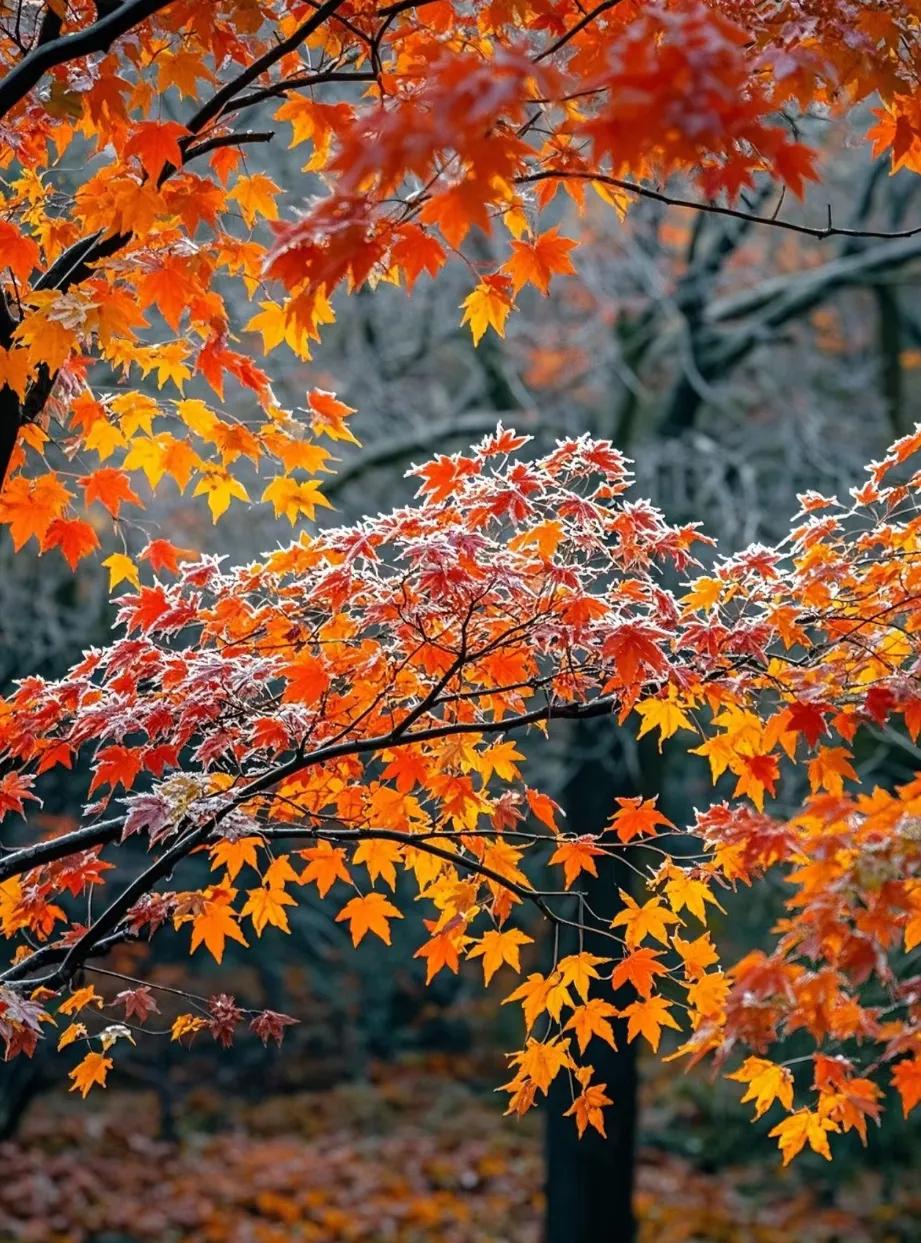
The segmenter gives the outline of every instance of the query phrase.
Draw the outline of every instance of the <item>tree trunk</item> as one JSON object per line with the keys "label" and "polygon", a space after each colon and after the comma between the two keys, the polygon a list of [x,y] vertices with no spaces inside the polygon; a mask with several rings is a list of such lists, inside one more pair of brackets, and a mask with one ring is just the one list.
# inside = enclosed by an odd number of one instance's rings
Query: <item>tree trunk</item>
{"label": "tree trunk", "polygon": [[[546,1202],[545,1243],[634,1243],[636,1228],[632,1207],[637,1119],[637,1075],[635,1046],[627,1043],[625,1022],[615,1020],[616,1050],[596,1038],[588,1050],[596,1081],[604,1084],[614,1106],[606,1110],[606,1139],[590,1129],[579,1141],[573,1119],[562,1116],[570,1103],[570,1084],[561,1075],[551,1090],[546,1110],[545,1145]],[[645,794],[659,766],[656,752],[647,758],[644,750],[638,764],[632,766],[612,722],[579,722],[574,730],[572,771],[563,795],[569,830],[580,833],[600,833],[610,819],[617,798]],[[579,880],[591,908],[612,918],[618,909],[617,890],[629,888],[629,871],[621,859],[598,858],[598,878],[583,875]],[[586,951],[610,957],[611,942],[589,933],[583,938]],[[634,997],[614,995],[614,1003],[623,1006]],[[560,953],[573,952],[575,944],[561,946]]]}

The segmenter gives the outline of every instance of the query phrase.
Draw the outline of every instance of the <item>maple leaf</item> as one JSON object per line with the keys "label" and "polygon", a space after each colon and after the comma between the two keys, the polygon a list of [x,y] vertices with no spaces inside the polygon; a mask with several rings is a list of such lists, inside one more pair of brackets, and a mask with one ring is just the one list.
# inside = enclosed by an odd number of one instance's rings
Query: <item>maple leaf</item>
{"label": "maple leaf", "polygon": [[629,1004],[621,1013],[628,1020],[627,1038],[631,1043],[638,1035],[642,1035],[650,1044],[654,1052],[658,1051],[661,1035],[661,1028],[666,1027],[678,1030],[679,1026],[669,1012],[670,1003],[660,996],[652,996]]}
{"label": "maple leaf", "polygon": [[556,813],[560,810],[557,804],[548,796],[542,792],[528,788],[526,794],[528,805],[533,815],[553,832],[557,832]]}
{"label": "maple leaf", "polygon": [[88,985],[75,990],[59,1007],[59,1013],[72,1016],[90,1004],[100,1008],[104,1005],[104,1000],[95,990],[94,986]]}
{"label": "maple leaf", "polygon": [[309,861],[300,878],[302,883],[316,882],[320,897],[325,897],[336,880],[341,880],[348,884],[352,883],[350,874],[346,865],[346,852],[341,848],[334,847],[327,841],[323,840],[315,847],[308,848],[300,852],[301,856]]}
{"label": "maple leaf", "polygon": [[496,273],[485,277],[465,299],[461,306],[464,311],[462,323],[470,325],[474,345],[478,345],[486,331],[490,326],[500,337],[504,337],[506,320],[513,307],[513,303],[511,291],[512,283],[509,277]]}
{"label": "maple leaf", "polygon": [[402,271],[406,280],[407,289],[411,291],[421,273],[425,271],[432,277],[436,276],[446,261],[447,256],[443,247],[430,233],[417,225],[410,223],[400,226],[399,239],[392,248],[391,255],[394,262]]}
{"label": "maple leaf", "polygon": [[702,576],[694,580],[691,586],[691,590],[682,597],[682,603],[686,612],[699,611],[709,612],[718,603],[727,585],[722,579]]}
{"label": "maple leaf", "polygon": [[840,1130],[838,1124],[817,1112],[806,1109],[802,1109],[792,1114],[774,1127],[769,1133],[769,1137],[776,1137],[783,1156],[784,1167],[801,1151],[807,1142],[812,1150],[828,1160],[832,1160],[828,1140],[828,1134]]}
{"label": "maple leaf", "polygon": [[570,888],[583,870],[596,877],[599,875],[593,858],[606,854],[604,850],[595,845],[597,838],[581,837],[562,843],[549,859],[551,864],[561,864],[564,869],[564,880],[566,888]]}
{"label": "maple leaf", "polygon": [[358,441],[348,428],[346,421],[350,415],[354,414],[355,410],[337,399],[334,393],[314,387],[309,393],[307,398],[311,422],[311,429],[315,435],[324,435],[335,441],[342,441],[358,445]]}
{"label": "maple leaf", "polygon": [[706,904],[714,905],[718,910],[724,911],[705,882],[693,876],[691,869],[683,869],[668,863],[660,874],[666,877],[665,892],[670,907],[675,914],[679,914],[686,908],[702,922],[706,921]]}
{"label": "maple leaf", "polygon": [[94,1085],[105,1087],[108,1071],[113,1067],[113,1060],[91,1050],[74,1069],[69,1072],[69,1076],[73,1081],[70,1091],[79,1090],[84,1100]]}
{"label": "maple leaf", "polygon": [[114,789],[118,784],[126,789],[130,789],[141,769],[142,754],[139,748],[129,748],[115,743],[98,750],[95,759],[95,770],[89,788],[90,794],[101,785],[109,785]]}
{"label": "maple leaf", "polygon": [[654,989],[656,976],[668,974],[668,969],[659,960],[661,952],[648,947],[642,947],[634,950],[615,965],[612,975],[612,985],[616,990],[629,982],[642,997],[649,997]]}
{"label": "maple leaf", "polygon": [[135,988],[123,990],[116,995],[115,1002],[123,1004],[126,1019],[136,1018],[142,1025],[152,1013],[159,1013],[158,1006],[148,986],[141,985]]}
{"label": "maple leaf", "polygon": [[97,533],[89,523],[80,519],[55,518],[49,523],[42,536],[42,551],[58,548],[73,571],[78,563],[100,546]]}
{"label": "maple leaf", "polygon": [[82,1023],[71,1023],[62,1033],[57,1044],[57,1051],[61,1051],[69,1045],[79,1039],[84,1038],[87,1034],[87,1027]]}
{"label": "maple leaf", "polygon": [[548,976],[536,972],[530,974],[524,982],[503,1001],[503,1005],[521,1000],[527,1030],[531,1029],[541,1013],[547,1011],[558,1018],[563,1004],[571,1004],[569,993],[559,974]]}
{"label": "maple leaf", "polygon": [[113,517],[118,517],[123,504],[129,503],[138,506],[143,503],[131,486],[129,477],[124,471],[113,468],[103,467],[77,481],[84,493],[84,501],[86,505],[96,502],[100,503]]}
{"label": "maple leaf", "polygon": [[41,543],[53,520],[62,512],[72,495],[51,472],[29,480],[20,475],[8,482],[0,495],[0,517],[8,524],[14,548],[17,552],[32,535]]}
{"label": "maple leaf", "polygon": [[566,1030],[572,1029],[575,1033],[580,1050],[583,1054],[593,1036],[597,1036],[612,1047],[616,1048],[613,1028],[608,1020],[619,1013],[616,1006],[596,997],[575,1008],[566,1025]]}
{"label": "maple leaf", "polygon": [[245,487],[241,482],[224,471],[212,469],[199,480],[194,491],[194,495],[205,495],[212,515],[212,520],[216,523],[229,507],[231,499],[248,501],[249,497]]}
{"label": "maple leaf", "polygon": [[645,799],[639,796],[615,799],[620,809],[611,816],[610,826],[622,842],[628,843],[637,837],[645,837],[654,835],[657,827],[675,828],[674,824],[659,812],[655,805],[656,798]]}
{"label": "maple leaf", "polygon": [[606,1083],[590,1084],[591,1068],[578,1068],[575,1073],[582,1090],[575,1098],[564,1116],[575,1118],[578,1134],[581,1139],[589,1125],[595,1129],[602,1137],[606,1138],[603,1113],[604,1107],[613,1104],[612,1100],[606,1095]]}
{"label": "maple leaf", "polygon": [[286,1015],[270,1010],[260,1012],[250,1022],[250,1028],[260,1039],[265,1047],[272,1039],[279,1047],[282,1042],[285,1028],[296,1024],[298,1020]]}
{"label": "maple leaf", "polygon": [[683,709],[673,699],[648,699],[635,704],[635,710],[643,721],[636,737],[641,737],[655,729],[659,729],[659,750],[661,751],[663,742],[674,735],[680,728],[696,732],[695,727]]}
{"label": "maple leaf", "polygon": [[563,988],[573,986],[583,1001],[587,999],[591,981],[600,978],[596,967],[608,964],[610,960],[583,950],[576,953],[562,957],[557,964],[556,973],[559,977]]}
{"label": "maple leaf", "polygon": [[687,977],[695,977],[704,973],[708,967],[718,962],[718,956],[713,946],[708,933],[704,933],[693,941],[686,941],[676,935],[672,936],[671,944],[681,957]]}
{"label": "maple leaf", "polygon": [[452,921],[459,926],[448,926],[440,930],[437,922],[425,920],[425,924],[431,935],[430,940],[417,950],[414,957],[423,958],[426,963],[426,984],[428,984],[444,966],[457,975],[459,968],[459,955],[469,939],[463,932],[463,924],[461,920]]}
{"label": "maple leaf", "polygon": [[176,926],[190,918],[192,925],[190,953],[194,952],[203,943],[218,964],[222,961],[226,940],[230,939],[244,946],[249,945],[238,926],[239,916],[230,905],[236,896],[236,890],[223,887],[209,887],[204,893],[200,911],[193,915],[177,917]]}
{"label": "maple leaf", "polygon": [[255,931],[259,937],[267,925],[275,926],[285,933],[289,933],[290,929],[284,906],[296,906],[295,900],[282,888],[262,887],[249,891],[247,901],[242,910],[240,915],[250,917]]}
{"label": "maple leaf", "polygon": [[294,661],[282,667],[280,671],[287,681],[283,697],[286,702],[300,702],[312,705],[319,700],[330,685],[329,673],[324,662],[307,652],[301,652]]}
{"label": "maple leaf", "polygon": [[779,777],[779,765],[776,756],[768,754],[759,754],[750,756],[740,756],[738,760],[739,769],[738,780],[732,796],[748,795],[759,810],[763,810],[765,790],[773,797],[776,792],[776,783]]}
{"label": "maple leaf", "polygon": [[558,228],[552,228],[532,240],[512,242],[512,255],[502,268],[510,276],[513,290],[516,295],[526,283],[531,283],[545,295],[549,293],[549,287],[552,276],[556,274],[572,274],[576,272],[569,253],[576,247],[576,242],[559,236]]}
{"label": "maple leaf", "polygon": [[180,1014],[174,1021],[171,1027],[171,1041],[179,1044],[186,1036],[191,1041],[195,1034],[208,1026],[208,1020],[201,1017],[188,1014]]}
{"label": "maple leaf", "polygon": [[27,281],[31,273],[40,263],[41,255],[37,243],[31,238],[24,234],[13,223],[0,220],[0,267],[9,268],[21,283]]}
{"label": "maple leaf", "polygon": [[802,734],[809,746],[814,747],[827,728],[825,718],[829,711],[828,705],[819,703],[796,701],[788,708],[787,729]]}
{"label": "maple leaf", "polygon": [[512,1056],[511,1060],[513,1064],[517,1064],[519,1076],[532,1081],[540,1091],[546,1093],[553,1081],[562,1069],[572,1067],[572,1060],[569,1053],[569,1041],[558,1038],[542,1041],[529,1038],[523,1051]]}
{"label": "maple leaf", "polygon": [[523,945],[532,943],[534,939],[517,929],[498,930],[490,928],[467,952],[467,959],[481,957],[484,974],[484,982],[487,986],[503,964],[507,964],[516,972],[521,972],[520,950]]}
{"label": "maple leaf", "polygon": [[360,842],[353,855],[353,863],[363,864],[367,868],[372,885],[381,877],[392,891],[396,886],[396,863],[403,859],[403,848],[400,844],[386,839],[376,838],[366,838]]}
{"label": "maple leaf", "polygon": [[662,904],[656,896],[641,905],[630,895],[620,889],[620,897],[625,908],[617,913],[611,922],[612,927],[624,927],[627,946],[632,950],[649,935],[664,945],[668,944],[667,924],[681,924],[679,916]]}
{"label": "maple leaf", "polygon": [[892,1082],[901,1097],[903,1112],[905,1118],[921,1101],[921,1057],[916,1056],[898,1061],[892,1069]]}
{"label": "maple leaf", "polygon": [[26,800],[41,802],[36,795],[31,792],[34,779],[31,775],[9,771],[0,778],[0,819],[12,810],[20,815],[24,814],[24,804]]}
{"label": "maple leaf", "polygon": [[224,838],[215,843],[210,849],[211,863],[212,870],[222,868],[226,869],[227,877],[230,882],[234,881],[243,866],[248,866],[258,871],[258,850],[263,844],[261,837],[253,835],[234,839]]}
{"label": "maple leaf", "polygon": [[354,947],[360,944],[367,932],[373,932],[387,945],[391,944],[390,921],[397,918],[403,918],[402,912],[381,894],[373,891],[366,895],[352,898],[336,917],[336,922],[348,921]]}
{"label": "maple leaf", "polygon": [[279,193],[279,187],[265,174],[257,173],[251,176],[243,176],[238,178],[234,186],[228,193],[227,197],[239,204],[244,219],[248,227],[252,228],[257,218],[272,220],[278,220],[278,211],[275,199]]}
{"label": "maple leaf", "polygon": [[825,790],[832,794],[842,794],[844,779],[859,780],[858,774],[850,762],[851,753],[842,747],[822,747],[808,765],[808,773],[810,785],[813,790]]}
{"label": "maple leaf", "polygon": [[166,539],[159,538],[150,541],[140,553],[140,559],[148,561],[154,571],[166,570],[173,574],[178,573],[180,561],[195,559],[197,555],[193,550],[179,548]]}
{"label": "maple leaf", "polygon": [[123,553],[115,553],[103,560],[101,564],[109,570],[109,585],[110,591],[122,581],[127,581],[137,588],[141,587],[140,583],[138,567],[132,559]]}
{"label": "maple leaf", "polygon": [[758,1057],[749,1057],[738,1070],[726,1077],[748,1085],[741,1102],[755,1101],[755,1119],[760,1118],[777,1100],[788,1113],[792,1108],[794,1087],[792,1074],[788,1069]]}
{"label": "maple leaf", "polygon": [[125,146],[123,152],[125,156],[136,155],[151,181],[156,182],[167,163],[177,167],[182,164],[182,149],[178,141],[187,135],[186,127],[177,122],[171,121],[161,122],[148,121],[138,124]]}

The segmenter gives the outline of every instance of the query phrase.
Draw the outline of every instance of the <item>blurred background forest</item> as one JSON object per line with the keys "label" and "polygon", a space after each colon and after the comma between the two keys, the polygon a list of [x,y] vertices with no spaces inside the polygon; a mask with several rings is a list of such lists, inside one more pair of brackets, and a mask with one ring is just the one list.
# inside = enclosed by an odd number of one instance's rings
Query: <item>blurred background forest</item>
{"label": "blurred background forest", "polygon": [[[629,1243],[632,1201],[642,1243],[814,1243],[917,1240],[921,1235],[916,1136],[890,1112],[887,1130],[826,1166],[811,1155],[784,1173],[763,1124],[753,1128],[733,1086],[635,1059],[621,1032],[620,1051],[597,1054],[598,1075],[615,1101],[607,1143],[589,1136],[579,1144],[557,1101],[526,1124],[505,1121],[493,1089],[506,1078],[503,1053],[520,1039],[501,1006],[501,977],[486,995],[474,975],[441,973],[427,990],[412,917],[396,927],[394,948],[366,944],[356,953],[321,901],[295,911],[290,939],[268,934],[242,958],[193,963],[165,936],[144,973],[203,995],[231,991],[244,1003],[295,1015],[281,1057],[252,1040],[225,1051],[200,1036],[190,1056],[163,1040],[158,1061],[123,1056],[109,1088],[82,1104],[67,1096],[61,1058],[50,1050],[0,1070],[0,1240],[33,1243],[279,1243],[283,1240],[479,1243]],[[362,447],[346,447],[324,491],[336,509],[320,513],[323,522],[349,521],[409,499],[409,463],[460,448],[503,422],[546,442],[583,430],[610,438],[636,462],[637,488],[676,521],[700,520],[724,551],[784,535],[801,491],[840,493],[861,479],[862,466],[915,423],[921,394],[921,239],[816,239],[710,214],[605,202],[587,190],[584,211],[558,204],[564,234],[582,236],[577,275],[559,280],[551,297],[525,296],[504,340],[490,332],[475,351],[456,310],[470,280],[462,268],[431,285],[421,279],[412,297],[387,285],[345,300],[310,361],[275,355],[273,380],[285,401],[297,406],[310,386],[330,388],[359,412],[351,422]],[[76,577],[55,557],[14,556],[6,544],[0,550],[0,689],[27,672],[54,675],[107,636],[112,616],[103,568],[84,562]],[[559,730],[531,761],[577,832],[600,832],[616,796],[659,791],[664,812],[680,826],[711,796],[705,765],[677,750],[638,749],[606,725]],[[829,202],[837,222],[885,232],[918,223],[921,181],[850,149],[831,126],[824,137],[827,177],[796,217],[824,223]],[[129,540],[157,529],[176,543],[244,560],[291,536],[268,506],[240,507],[212,527],[205,507],[163,481]],[[783,892],[764,889],[731,900],[716,930],[737,957],[764,940],[782,908]],[[918,755],[881,731],[860,755],[863,779],[891,781],[916,770]],[[76,820],[86,774],[63,774],[43,810],[45,826]],[[591,883],[607,890],[646,865],[639,854]],[[149,950],[135,944],[117,951],[111,965],[130,976]],[[279,184],[300,175],[291,157],[276,151],[265,166]],[[531,970],[549,952],[536,927]],[[757,209],[771,213],[777,194],[766,185]],[[264,344],[251,332],[245,346],[259,358]]]}

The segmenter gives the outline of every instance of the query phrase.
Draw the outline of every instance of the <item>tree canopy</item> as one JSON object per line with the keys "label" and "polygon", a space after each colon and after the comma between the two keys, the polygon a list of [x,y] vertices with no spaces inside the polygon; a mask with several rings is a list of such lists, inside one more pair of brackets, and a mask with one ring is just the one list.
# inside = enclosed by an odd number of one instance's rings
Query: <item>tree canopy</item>
{"label": "tree canopy", "polygon": [[[314,399],[308,418],[277,403],[269,369],[256,364],[240,332],[260,333],[267,355],[283,347],[303,358],[333,313],[335,293],[393,280],[409,289],[460,253],[471,273],[462,313],[475,338],[502,328],[525,284],[546,293],[553,275],[570,271],[573,240],[544,219],[557,195],[601,194],[618,212],[643,195],[745,216],[744,192],[765,175],[798,196],[816,175],[816,157],[796,121],[811,110],[841,117],[874,92],[882,103],[868,138],[897,165],[915,166],[919,149],[917,12],[910,0],[872,5],[803,6],[606,0],[589,11],[573,0],[533,3],[279,3],[130,0],[104,4],[11,4],[0,20],[2,159],[0,349],[0,475],[9,475],[0,513],[17,547],[34,538],[41,550],[59,549],[72,566],[99,545],[85,506],[117,518],[143,502],[132,475],[156,489],[165,478],[206,498],[214,517],[249,495],[238,465],[255,461],[264,471],[261,498],[294,521],[323,503],[317,477],[330,461],[316,434],[348,437],[342,409]],[[308,176],[279,187],[259,165],[261,147],[289,140]],[[765,226],[794,228],[819,237],[848,231],[833,220],[796,223],[777,210],[764,215]],[[485,262],[474,241],[494,233],[499,263]],[[110,565],[113,582],[135,578],[137,570],[118,559]]]}
{"label": "tree canopy", "polygon": [[[610,955],[577,951],[527,975],[504,999],[521,1005],[526,1041],[511,1060],[510,1110],[524,1113],[559,1075],[570,1075],[575,1126],[603,1131],[608,1093],[592,1073],[592,1042],[613,1042],[612,1017],[658,1052],[663,1030],[681,1031],[680,1055],[724,1063],[760,1116],[776,1103],[785,1113],[773,1130],[786,1161],[807,1146],[828,1157],[830,1135],[878,1120],[890,1081],[907,1111],[921,1100],[921,1026],[910,956],[921,940],[917,780],[893,789],[862,789],[853,761],[861,730],[886,724],[914,742],[921,726],[917,660],[921,431],[901,438],[847,502],[808,492],[785,540],[702,563],[708,537],[630,496],[628,466],[615,444],[581,435],[535,457],[525,438],[501,426],[468,453],[444,454],[416,469],[417,503],[322,532],[312,528],[331,456],[320,440],[350,441],[349,407],[319,387],[289,411],[274,398],[272,369],[284,348],[305,359],[342,295],[385,281],[412,288],[456,257],[471,277],[459,317],[476,342],[503,329],[521,291],[569,274],[580,238],[564,236],[553,202],[595,193],[620,214],[641,196],[816,237],[879,238],[872,230],[790,217],[782,200],[818,178],[809,114],[862,127],[861,101],[879,101],[866,141],[920,172],[918,12],[909,1],[872,6],[579,3],[198,3],[125,0],[125,4],[9,6],[0,16],[2,159],[0,354],[0,514],[15,545],[59,550],[73,568],[99,546],[94,505],[124,533],[126,513],[165,478],[206,498],[215,520],[260,477],[261,498],[302,529],[294,543],[238,568],[155,538],[107,557],[111,581],[133,589],[119,599],[119,636],[54,681],[26,675],[0,705],[0,814],[23,819],[53,774],[91,756],[82,826],[6,850],[0,861],[0,929],[12,944],[0,981],[0,1029],[9,1055],[30,1054],[53,1024],[59,1048],[80,1044],[72,1088],[105,1086],[121,1040],[146,1038],[158,985],[122,975],[118,995],[98,993],[105,951],[170,926],[220,963],[226,945],[284,932],[304,885],[329,898],[356,946],[368,935],[387,942],[410,897],[424,901],[427,979],[478,961],[486,983],[523,971],[519,908],[532,904],[551,925],[603,932]],[[696,814],[694,857],[667,849],[675,827],[651,799],[619,798],[601,835],[566,825],[551,797],[522,777],[522,739],[563,719],[607,718],[698,755],[727,794]],[[774,872],[792,888],[771,946],[725,964],[705,925],[722,894]],[[291,1017],[180,992],[187,1003],[170,1025],[174,1042],[205,1033],[225,1045],[245,1020],[264,1041],[281,1039]],[[645,885],[614,913],[588,908],[578,878],[627,846]],[[309,176],[279,187],[257,163],[276,132],[255,121],[281,126]],[[780,200],[766,212],[745,195],[771,179]],[[266,367],[256,366],[239,333],[260,334]],[[208,880],[187,880],[196,855],[208,856]],[[126,840],[143,840],[150,857],[139,871]],[[784,1042],[799,1031],[809,1052],[791,1060]],[[627,985],[635,998],[623,1008],[610,998]],[[791,815],[783,791],[804,795]]]}

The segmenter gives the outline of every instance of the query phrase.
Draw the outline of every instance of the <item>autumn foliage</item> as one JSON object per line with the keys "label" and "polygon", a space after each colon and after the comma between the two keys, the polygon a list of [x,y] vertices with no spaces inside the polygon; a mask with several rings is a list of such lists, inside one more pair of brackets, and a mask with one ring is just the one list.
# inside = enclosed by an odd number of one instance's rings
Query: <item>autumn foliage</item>
{"label": "autumn foliage", "polygon": [[[304,412],[284,408],[274,396],[272,368],[253,361],[253,343],[303,358],[333,315],[335,294],[388,280],[411,288],[461,253],[471,273],[462,315],[476,341],[489,329],[500,333],[525,285],[546,293],[553,276],[571,273],[574,242],[543,218],[561,193],[577,203],[594,192],[620,210],[678,177],[692,204],[747,214],[739,195],[764,173],[797,196],[816,175],[815,153],[780,116],[815,107],[838,116],[875,90],[883,101],[871,140],[899,166],[919,161],[917,13],[913,4],[811,6],[605,0],[588,12],[574,0],[456,5],[447,0],[411,3],[128,0],[118,6],[74,2],[14,6],[0,18],[0,115],[4,180],[0,212],[0,475],[9,475],[0,512],[15,544],[59,551],[73,567],[99,545],[98,520],[137,513],[146,491],[165,482],[206,499],[214,517],[250,497],[240,464],[260,468],[259,497],[294,522],[324,503],[318,481],[331,455],[315,438],[350,439],[343,406],[315,393]],[[281,187],[259,166],[260,151],[273,140],[296,148],[306,177]],[[137,579],[138,568],[123,552],[108,562],[113,584]],[[485,262],[471,242],[476,233],[493,234],[498,263]],[[823,219],[818,226],[791,225],[820,236],[839,230]]]}
{"label": "autumn foliage", "polygon": [[[151,981],[100,992],[92,967],[109,948],[172,928],[219,963],[228,944],[284,934],[305,887],[314,887],[358,946],[367,936],[387,943],[409,900],[422,899],[428,933],[417,949],[430,979],[469,960],[522,1016],[524,1043],[510,1058],[510,1111],[523,1114],[565,1074],[576,1128],[602,1131],[610,1098],[592,1070],[593,1044],[614,1041],[614,1017],[655,1052],[672,1032],[680,1055],[724,1066],[759,1116],[774,1108],[783,1159],[878,1120],[890,1082],[908,1111],[921,1100],[921,1010],[909,955],[921,941],[921,784],[862,790],[853,757],[861,730],[884,725],[916,740],[921,724],[917,647],[921,530],[916,434],[899,441],[847,503],[809,493],[786,541],[701,565],[708,540],[630,495],[628,465],[612,443],[577,436],[536,457],[523,437],[501,427],[467,454],[442,455],[416,469],[417,504],[347,526],[312,530],[334,442],[350,442],[349,407],[316,387],[297,411],[276,401],[270,371],[277,350],[306,359],[341,294],[386,281],[411,289],[458,257],[471,275],[460,318],[475,339],[502,331],[520,293],[573,273],[577,239],[564,236],[550,205],[594,192],[620,213],[641,196],[752,218],[744,193],[766,176],[797,197],[817,175],[816,154],[784,117],[814,108],[839,117],[874,91],[880,104],[869,141],[899,166],[919,163],[917,6],[603,2],[590,12],[567,0],[503,4],[127,0],[119,6],[36,6],[25,23],[0,16],[2,156],[0,366],[1,517],[16,548],[58,549],[73,568],[98,547],[101,513],[124,535],[124,517],[165,480],[206,499],[215,520],[259,478],[260,498],[302,530],[291,545],[238,568],[155,539],[106,558],[118,599],[119,636],[53,682],[26,676],[0,706],[0,814],[27,818],[49,774],[91,757],[84,825],[66,834],[32,841],[0,859],[0,923],[11,961],[0,977],[0,1029],[10,1057],[31,1054],[42,1037],[80,1052],[68,1074],[83,1097],[116,1074],[120,1040],[140,1039],[160,1004]],[[584,835],[522,772],[524,739],[560,721],[604,717],[697,754],[721,789],[690,827],[700,850],[690,864],[667,848],[677,829],[650,799],[618,799],[604,834]],[[725,894],[774,872],[789,884],[787,911],[767,949],[724,963],[705,925]],[[194,996],[172,1023],[171,1039],[231,1041],[242,1025],[279,1043],[292,1017]],[[568,952],[546,972],[521,965],[531,936],[517,924],[527,904],[552,924],[603,932],[611,953]],[[625,848],[642,861],[644,889],[590,912],[579,879]],[[260,148],[283,134],[302,154],[309,181],[281,188],[257,165]],[[821,237],[847,231],[773,213],[760,222]],[[148,848],[145,868],[126,867],[118,846],[133,837]],[[210,882],[183,888],[188,860],[207,855]],[[811,1053],[788,1066],[783,1041],[801,1031]],[[269,371],[252,362],[258,333]]]}
{"label": "autumn foliage", "polygon": [[[285,931],[301,886],[317,886],[358,944],[368,935],[389,943],[403,873],[432,912],[419,951],[430,979],[473,958],[522,1010],[527,1043],[512,1057],[511,1110],[525,1112],[562,1071],[573,1073],[575,1125],[602,1129],[608,1095],[591,1074],[592,1041],[613,1041],[613,1016],[657,1052],[663,1031],[678,1031],[689,1058],[745,1056],[737,1070],[758,1116],[777,1102],[788,1114],[775,1129],[786,1159],[807,1144],[827,1155],[829,1135],[879,1117],[882,1079],[891,1077],[908,1110],[920,1097],[916,996],[902,956],[920,941],[916,782],[894,791],[853,791],[852,742],[864,723],[894,722],[916,738],[921,709],[914,673],[919,563],[918,478],[895,482],[921,435],[897,444],[844,511],[830,499],[810,494],[784,551],[755,547],[670,591],[662,572],[693,573],[696,530],[670,527],[650,505],[627,499],[628,470],[613,446],[581,437],[532,462],[520,457],[526,439],[502,428],[468,456],[443,457],[418,469],[420,505],[298,540],[259,563],[225,571],[214,557],[190,562],[119,602],[123,635],[54,683],[28,677],[6,701],[0,729],[10,768],[1,788],[6,808],[22,813],[46,772],[93,748],[87,828],[9,854],[1,864],[3,931],[19,945],[5,974],[3,1026],[11,1053],[30,1052],[53,1019],[61,1046],[90,1043],[70,1075],[81,1094],[107,1082],[118,1042],[158,1008],[155,993],[139,981],[110,999],[72,979],[103,949],[171,924],[219,962],[227,944]],[[733,775],[732,800],[697,813],[700,861],[682,867],[662,844],[673,829],[651,801],[621,799],[599,838],[568,831],[550,797],[521,780],[518,737],[559,719],[609,715],[666,741],[679,736],[720,776]],[[646,893],[630,896],[607,926],[610,954],[571,953],[507,989],[529,937],[516,927],[517,907],[534,902],[547,919],[605,928],[604,913],[581,908],[578,877],[627,845],[651,859]],[[754,882],[776,868],[794,888],[774,946],[724,965],[704,925],[724,890]],[[226,1044],[245,1020],[264,1039],[281,1039],[286,1016],[246,1013],[224,994],[175,1018],[174,1041],[203,1032]],[[149,843],[149,865],[91,908],[64,898],[112,888],[120,870],[103,847],[137,834]],[[784,1036],[803,1028],[815,1043],[814,1081],[795,1087],[792,1071],[772,1055]],[[786,770],[803,766],[811,793],[793,817],[770,808]],[[200,850],[211,856],[211,883],[192,891],[158,886]],[[525,865],[541,855],[549,881],[535,886]],[[610,990],[627,983],[636,999],[618,1010]],[[890,1070],[863,1074],[867,1059]]]}

